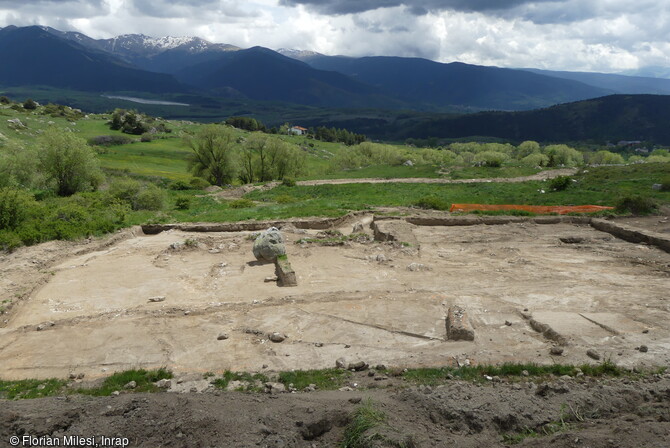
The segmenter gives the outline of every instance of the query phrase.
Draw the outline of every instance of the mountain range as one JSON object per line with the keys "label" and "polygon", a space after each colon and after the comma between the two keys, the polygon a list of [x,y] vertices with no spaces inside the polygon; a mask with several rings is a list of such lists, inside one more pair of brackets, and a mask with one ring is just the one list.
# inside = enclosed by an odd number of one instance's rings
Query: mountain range
{"label": "mountain range", "polygon": [[526,110],[613,94],[670,94],[670,79],[589,73],[562,72],[477,66],[463,63],[441,63],[419,58],[326,56],[314,52],[290,50],[275,51],[260,47],[242,49],[232,45],[213,43],[197,37],[170,37],[156,38],[134,34],[107,39],[93,39],[81,33],[60,31],[52,28],[35,26],[21,28],[10,26],[0,30],[0,86],[46,86],[104,93],[123,92],[147,92],[155,94],[182,93],[212,97],[284,102],[320,107],[393,109],[400,110],[467,112],[486,110]]}

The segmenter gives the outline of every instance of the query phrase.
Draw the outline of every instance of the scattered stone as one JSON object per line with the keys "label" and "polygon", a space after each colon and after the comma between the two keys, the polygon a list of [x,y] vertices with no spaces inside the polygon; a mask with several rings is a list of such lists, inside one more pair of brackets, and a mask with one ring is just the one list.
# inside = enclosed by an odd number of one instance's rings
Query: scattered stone
{"label": "scattered stone", "polygon": [[252,251],[258,261],[263,261],[272,262],[276,261],[278,256],[286,254],[286,250],[284,245],[284,241],[280,231],[276,227],[272,227],[258,235],[254,242]]}
{"label": "scattered stone", "polygon": [[362,222],[357,222],[353,225],[352,230],[352,234],[361,233],[364,231],[364,226]]}
{"label": "scattered stone", "polygon": [[113,396],[119,396],[120,394],[120,392],[118,391],[114,391],[110,394]]}
{"label": "scattered stone", "polygon": [[124,389],[135,389],[137,387],[137,383],[135,381],[131,381],[124,385]]}
{"label": "scattered stone", "polygon": [[524,370],[521,372],[522,376],[528,377],[529,376],[529,372],[526,370]]}
{"label": "scattered stone", "polygon": [[184,314],[186,316],[190,315],[191,313],[191,311],[185,311]]}
{"label": "scattered stone", "polygon": [[317,347],[323,347],[324,344],[320,342],[318,342],[314,344],[316,348]]}
{"label": "scattered stone", "polygon": [[469,341],[474,341],[474,330],[471,325],[465,310],[458,306],[453,306],[449,308],[446,321],[447,339],[454,341],[462,340]]}
{"label": "scattered stone", "polygon": [[363,361],[356,361],[358,362],[353,362],[348,364],[347,368],[348,370],[359,371],[365,370],[368,368],[368,364],[367,364]]}
{"label": "scattered stone", "polygon": [[430,271],[433,269],[421,263],[418,263],[414,262],[410,264],[405,268],[409,271],[413,272],[424,271]]}
{"label": "scattered stone", "polygon": [[572,236],[570,237],[561,237],[559,238],[561,242],[568,244],[579,244],[584,242],[586,238],[580,237]]}
{"label": "scattered stone", "polygon": [[592,349],[589,349],[586,353],[589,357],[595,360],[600,360],[601,357],[599,353],[596,351]]}
{"label": "scattered stone", "polygon": [[639,351],[643,353],[649,352],[648,351],[648,347],[646,345],[642,345],[639,347]]}
{"label": "scattered stone", "polygon": [[388,377],[386,376],[375,376],[374,380],[377,381],[389,380],[388,379]]}
{"label": "scattered stone", "polygon": [[147,300],[150,302],[162,302],[166,300],[166,297],[164,296],[154,296],[156,297],[151,297]]}
{"label": "scattered stone", "polygon": [[266,382],[264,386],[265,386],[266,393],[272,394],[276,394],[286,392],[286,388],[284,384],[275,382]]}
{"label": "scattered stone", "polygon": [[347,366],[346,359],[342,357],[340,358],[338,358],[335,363],[337,368],[339,368],[343,369]]}
{"label": "scattered stone", "polygon": [[263,281],[268,283],[271,282],[277,282],[278,278],[276,275],[274,276],[266,277]]}
{"label": "scattered stone", "polygon": [[274,332],[270,334],[269,333],[268,338],[269,340],[276,343],[280,343],[284,341],[287,337],[286,335],[278,332]]}
{"label": "scattered stone", "polygon": [[275,268],[276,274],[278,278],[278,285],[284,287],[290,287],[297,286],[297,279],[296,274],[287,258],[283,257],[284,258],[277,258],[275,261]]}
{"label": "scattered stone", "polygon": [[37,386],[37,389],[40,390],[44,390],[46,387],[46,385],[42,384],[41,384]]}
{"label": "scattered stone", "polygon": [[73,380],[76,379],[76,374],[72,373],[69,374],[69,379]]}
{"label": "scattered stone", "polygon": [[413,162],[410,160],[406,160],[403,164],[404,166],[408,166],[410,167],[414,166]]}
{"label": "scattered stone", "polygon": [[649,333],[649,329],[646,329],[642,331],[643,334],[647,334]]}
{"label": "scattered stone", "polygon": [[382,370],[386,370],[386,366],[382,364],[379,364],[374,368],[379,371]]}
{"label": "scattered stone", "polygon": [[512,322],[511,322],[507,320],[505,322],[506,327],[507,326],[512,326]]}
{"label": "scattered stone", "polygon": [[353,404],[357,404],[361,402],[362,400],[362,398],[360,397],[353,397],[348,400],[348,401]]}
{"label": "scattered stone", "polygon": [[222,333],[217,336],[217,340],[225,340],[229,339],[229,335],[225,333]]}
{"label": "scattered stone", "polygon": [[328,432],[333,428],[333,422],[327,418],[323,418],[319,420],[311,423],[306,424],[301,431],[301,435],[304,440],[314,440],[319,437]]}
{"label": "scattered stone", "polygon": [[77,379],[82,380],[85,376],[86,375],[82,372],[83,373],[79,373],[76,377]]}
{"label": "scattered stone", "polygon": [[653,184],[652,187],[652,189],[656,191],[660,191],[662,188],[662,184]]}
{"label": "scattered stone", "polygon": [[16,118],[12,119],[8,119],[7,121],[9,125],[7,126],[11,129],[17,130],[21,129],[25,129],[27,127],[20,119]]}
{"label": "scattered stone", "polygon": [[378,254],[375,258],[376,261],[380,263],[386,262],[387,260],[384,254]]}
{"label": "scattered stone", "polygon": [[162,379],[153,384],[157,387],[161,389],[169,389],[171,386],[171,380],[167,379]]}
{"label": "scattered stone", "polygon": [[226,387],[227,392],[228,391],[234,391],[242,389],[249,385],[247,384],[249,383],[237,380],[231,380]]}
{"label": "scattered stone", "polygon": [[560,356],[563,354],[564,350],[562,347],[554,346],[550,348],[550,354],[556,356]]}
{"label": "scattered stone", "polygon": [[368,371],[368,377],[374,377],[376,374],[377,373],[373,370],[369,370],[371,371]]}

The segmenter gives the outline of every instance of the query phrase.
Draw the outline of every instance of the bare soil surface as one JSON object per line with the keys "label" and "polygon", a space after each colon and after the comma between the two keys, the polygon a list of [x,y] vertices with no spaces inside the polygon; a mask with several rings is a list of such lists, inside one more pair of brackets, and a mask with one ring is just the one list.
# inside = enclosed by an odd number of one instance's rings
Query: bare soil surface
{"label": "bare soil surface", "polygon": [[[99,436],[127,438],[130,447],[269,447],[335,447],[341,441],[353,410],[368,400],[386,415],[386,422],[372,430],[387,437],[387,444],[380,440],[368,446],[393,446],[390,441],[407,443],[412,447],[517,447],[666,448],[670,439],[670,376],[657,375],[643,380],[616,379],[604,380],[554,378],[540,384],[531,380],[478,384],[454,380],[440,386],[374,388],[350,392],[332,391],[270,395],[233,392],[130,394],[101,398],[74,396],[7,402],[2,402],[0,408],[0,440],[3,447],[12,436],[56,437],[73,436],[90,437]],[[524,438],[519,434],[532,434]]]}
{"label": "bare soil surface", "polygon": [[[0,379],[61,377],[80,372],[92,379],[125,369],[167,367],[179,373],[238,371],[272,371],[334,367],[337,358],[393,366],[436,366],[503,362],[580,363],[592,361],[585,353],[591,348],[622,366],[667,365],[670,358],[670,302],[670,255],[654,247],[628,243],[584,225],[563,224],[543,225],[524,223],[459,227],[409,227],[420,247],[404,247],[398,243],[352,242],[327,247],[300,241],[319,232],[284,228],[290,262],[297,273],[298,287],[282,288],[273,280],[274,265],[254,262],[250,232],[196,233],[173,230],[147,237],[136,230],[121,233],[107,242],[53,243],[19,250],[0,259],[3,285],[2,298],[14,302],[0,329]],[[450,306],[464,307],[477,334],[474,341],[448,341],[445,318]],[[548,326],[562,338],[547,338],[532,321]],[[267,335],[276,331],[289,336],[281,343],[270,342]],[[549,350],[558,341],[565,346],[562,357],[550,355]],[[229,334],[229,339],[218,340],[220,333]],[[341,229],[352,232],[351,222]],[[372,217],[358,218],[368,224]],[[636,350],[644,344],[649,351]]]}
{"label": "bare soil surface", "polygon": [[[562,168],[564,169],[546,170],[533,175],[508,178],[484,178],[462,179],[430,178],[355,178],[333,179],[323,179],[303,181],[297,181],[295,185],[306,186],[329,185],[357,184],[362,183],[410,183],[443,184],[482,183],[517,183],[538,180],[546,180],[561,176],[573,175],[577,172],[577,168]],[[274,188],[281,184],[281,182],[269,182],[262,185],[248,185],[224,190],[213,193],[215,196],[230,199],[240,198],[246,194],[256,190],[269,190]]]}

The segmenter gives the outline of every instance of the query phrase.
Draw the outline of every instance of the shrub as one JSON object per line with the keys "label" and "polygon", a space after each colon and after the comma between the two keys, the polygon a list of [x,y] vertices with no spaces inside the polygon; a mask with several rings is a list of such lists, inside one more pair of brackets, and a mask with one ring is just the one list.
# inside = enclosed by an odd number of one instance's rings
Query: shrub
{"label": "shrub", "polygon": [[175,208],[179,210],[188,210],[191,206],[191,198],[187,196],[181,196],[176,199],[175,204]]}
{"label": "shrub", "polygon": [[670,178],[662,179],[660,191],[666,192],[670,191]]}
{"label": "shrub", "polygon": [[242,198],[243,199],[239,199],[229,202],[229,207],[234,209],[247,208],[253,207],[255,206],[254,202],[248,199]]}
{"label": "shrub", "polygon": [[0,230],[0,251],[6,251],[10,252],[23,245],[21,238],[15,233],[10,231]]}
{"label": "shrub", "polygon": [[53,127],[46,129],[39,139],[39,168],[50,182],[59,196],[69,196],[78,192],[96,190],[102,180],[102,174],[99,169],[99,164],[95,152],[86,142],[69,131]]}
{"label": "shrub", "polygon": [[483,165],[481,166],[496,167],[500,167],[506,161],[508,157],[505,153],[497,151],[485,151],[479,153],[474,156],[474,162]]}
{"label": "shrub", "polygon": [[89,145],[110,146],[128,144],[132,142],[132,139],[126,136],[118,135],[98,135],[100,136],[93,137],[88,140]]}
{"label": "shrub", "polygon": [[4,96],[0,96],[0,104],[10,104],[11,102],[11,101],[8,97]]}
{"label": "shrub", "polygon": [[550,180],[549,185],[550,190],[555,191],[563,191],[567,189],[571,185],[573,181],[570,176],[559,176]]}
{"label": "shrub", "polygon": [[139,192],[133,205],[134,210],[149,210],[156,211],[164,208],[167,200],[167,195],[164,190],[154,185],[148,185],[146,188]]}
{"label": "shrub", "polygon": [[549,162],[549,156],[539,153],[533,153],[521,159],[521,163],[524,165],[533,167],[537,166],[541,167],[546,166]]}
{"label": "shrub", "polygon": [[129,178],[121,178],[113,181],[109,187],[109,194],[113,197],[131,204],[133,204],[142,187],[139,181]]}
{"label": "shrub", "polygon": [[628,212],[637,215],[642,215],[649,214],[655,211],[658,206],[652,198],[640,196],[625,196],[618,201],[616,207],[616,211],[625,213]]}
{"label": "shrub", "polygon": [[425,209],[443,210],[447,210],[450,208],[450,204],[445,201],[441,198],[434,196],[429,196],[418,200],[413,205],[420,208]]}
{"label": "shrub", "polygon": [[27,110],[35,110],[37,107],[37,103],[33,100],[29,98],[23,104],[23,108]]}
{"label": "shrub", "polygon": [[290,178],[284,178],[282,182],[282,185],[288,187],[292,187],[296,186],[296,182],[294,179]]}
{"label": "shrub", "polygon": [[149,142],[153,141],[153,136],[151,133],[145,132],[147,133],[142,134],[140,138],[140,141],[143,142]]}
{"label": "shrub", "polygon": [[180,180],[179,180],[169,184],[168,188],[171,190],[180,191],[186,190],[190,190],[191,189],[191,185],[190,185],[184,181]]}
{"label": "shrub", "polygon": [[204,189],[210,186],[211,184],[204,179],[197,177],[193,177],[189,182],[189,183],[193,189]]}
{"label": "shrub", "polygon": [[275,197],[275,202],[282,204],[297,202],[295,197],[288,195],[279,195]]}
{"label": "shrub", "polygon": [[35,203],[35,200],[29,195],[21,191],[13,189],[6,188],[0,190],[0,230],[11,230],[16,228],[26,219],[28,211]]}

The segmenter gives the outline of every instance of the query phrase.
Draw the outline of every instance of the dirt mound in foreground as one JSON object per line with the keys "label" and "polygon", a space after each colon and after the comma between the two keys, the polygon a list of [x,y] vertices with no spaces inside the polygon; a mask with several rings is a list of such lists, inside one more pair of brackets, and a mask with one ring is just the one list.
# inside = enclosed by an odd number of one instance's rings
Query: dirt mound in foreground
{"label": "dirt mound in foreground", "polygon": [[193,393],[123,394],[117,397],[94,398],[81,396],[2,402],[0,406],[0,441],[8,441],[12,435],[61,436],[66,435],[124,437],[135,447],[332,447],[341,441],[353,411],[367,403],[385,414],[385,421],[373,430],[388,437],[368,446],[393,446],[394,441],[417,447],[490,447],[515,445],[525,447],[667,447],[670,439],[670,375],[656,376],[641,380],[553,379],[547,382],[488,382],[482,385],[457,380],[437,387],[423,386],[398,389],[376,389],[348,392],[336,391],[272,395],[231,392]]}

